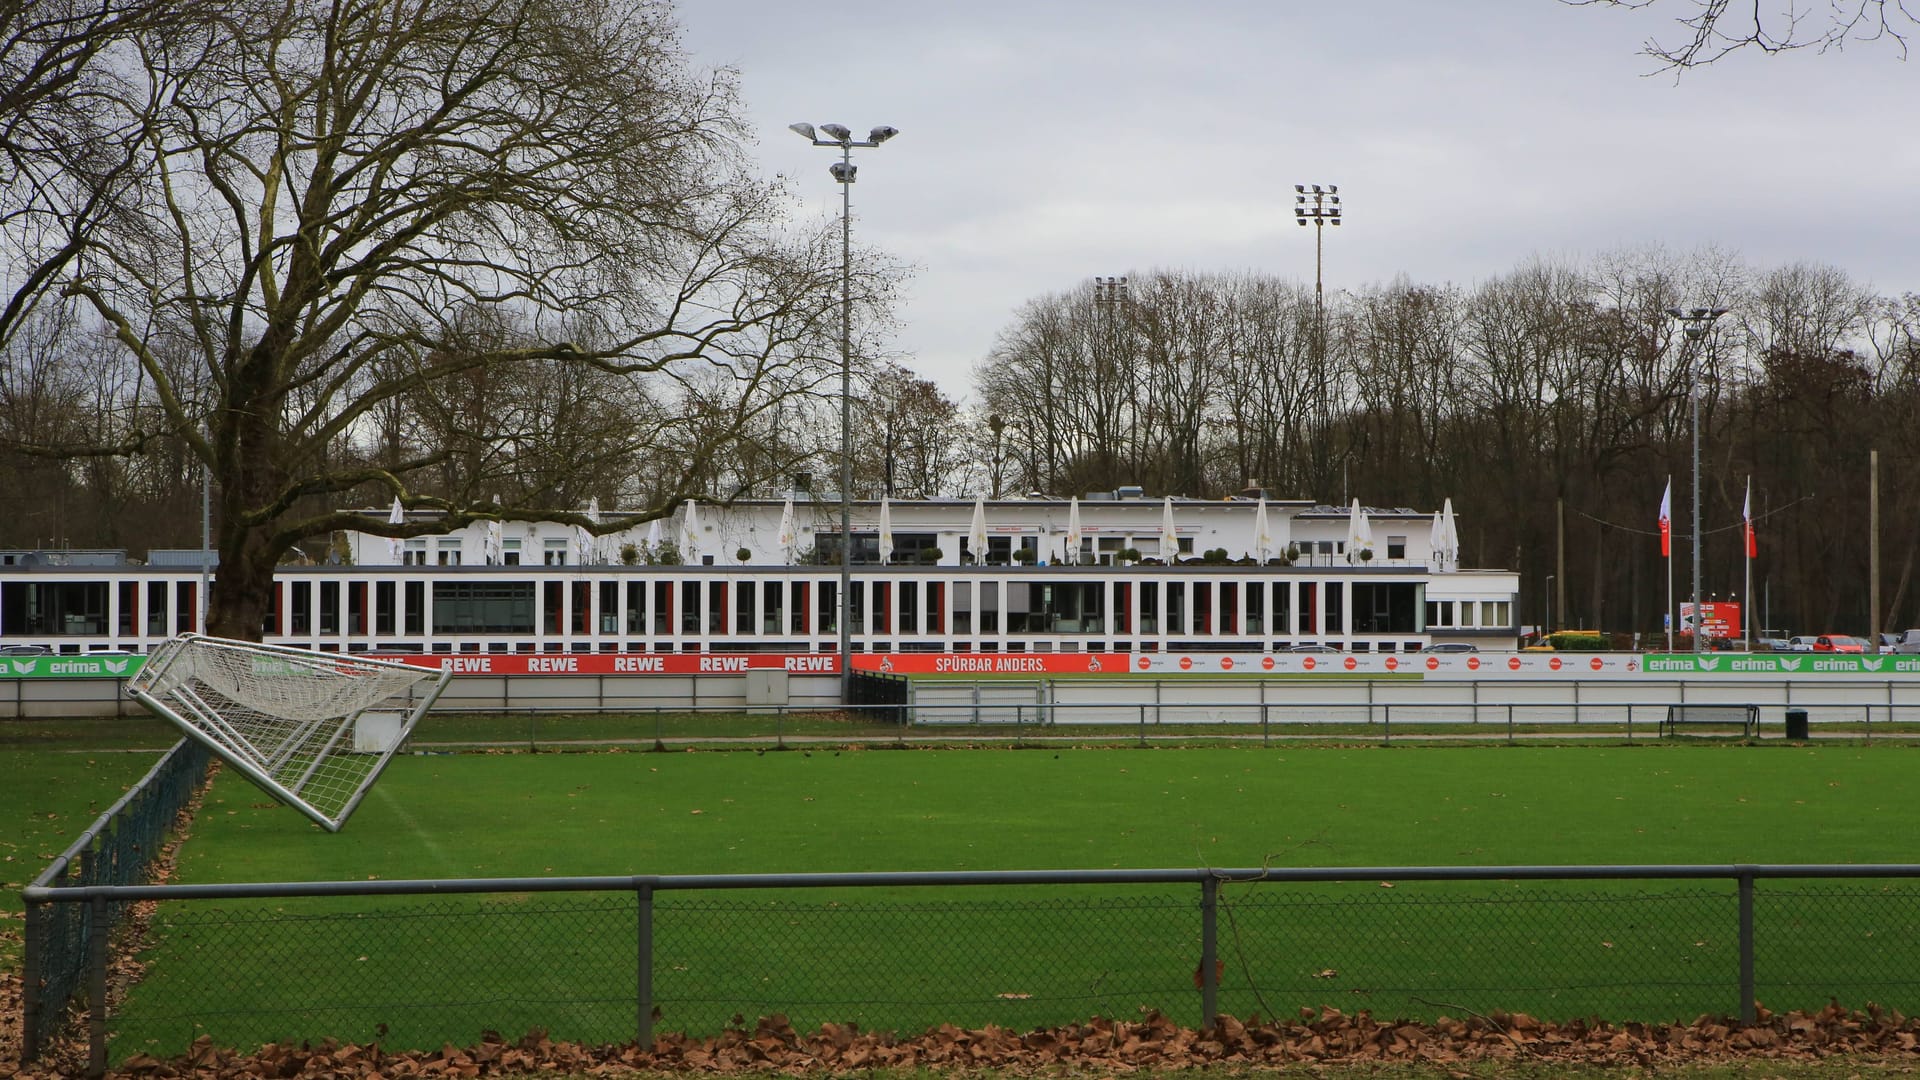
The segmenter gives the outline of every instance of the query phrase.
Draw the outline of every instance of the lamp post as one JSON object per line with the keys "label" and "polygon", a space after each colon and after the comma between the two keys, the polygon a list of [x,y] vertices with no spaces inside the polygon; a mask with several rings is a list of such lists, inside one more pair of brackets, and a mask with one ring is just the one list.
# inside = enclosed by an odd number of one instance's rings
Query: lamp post
{"label": "lamp post", "polygon": [[[1693,652],[1703,652],[1704,612],[1701,601],[1702,569],[1702,544],[1700,474],[1700,433],[1698,380],[1689,369],[1692,440],[1692,558],[1693,566],[1692,599],[1693,617],[1692,622]],[[1688,345],[1693,345],[1706,338],[1714,321],[1728,309],[1697,307],[1685,310],[1675,307],[1668,309],[1669,316],[1681,321]]]}
{"label": "lamp post", "polygon": [[1557,575],[1548,574],[1546,578],[1546,588],[1545,595],[1546,611],[1544,640],[1550,637],[1554,630],[1553,617],[1553,587]]}
{"label": "lamp post", "polygon": [[851,149],[876,147],[898,134],[897,129],[886,125],[872,128],[866,140],[855,140],[847,127],[836,123],[822,124],[817,132],[813,124],[802,122],[789,125],[790,129],[817,146],[839,149],[842,159],[829,167],[829,172],[842,189],[841,360],[841,535],[839,603],[839,656],[843,704],[851,701],[850,584],[851,549],[850,506],[852,475],[851,457],[850,224],[850,186],[855,180],[856,168],[851,161]]}

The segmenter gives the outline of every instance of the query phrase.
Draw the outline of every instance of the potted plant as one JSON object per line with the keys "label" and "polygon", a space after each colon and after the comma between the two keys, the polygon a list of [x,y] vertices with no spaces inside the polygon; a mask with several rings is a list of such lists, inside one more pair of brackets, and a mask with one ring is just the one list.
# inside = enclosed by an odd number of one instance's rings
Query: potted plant
{"label": "potted plant", "polygon": [[632,542],[623,543],[619,550],[619,558],[622,565],[631,567],[640,564],[641,556],[638,546]]}
{"label": "potted plant", "polygon": [[735,558],[740,564],[744,566],[748,564],[752,556],[752,552],[750,548],[743,546],[737,549],[735,553]]}

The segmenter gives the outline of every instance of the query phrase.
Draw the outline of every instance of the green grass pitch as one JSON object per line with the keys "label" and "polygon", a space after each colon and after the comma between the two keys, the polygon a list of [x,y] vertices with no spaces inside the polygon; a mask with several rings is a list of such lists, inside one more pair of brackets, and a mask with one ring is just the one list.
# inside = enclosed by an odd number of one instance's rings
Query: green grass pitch
{"label": "green grass pitch", "polygon": [[[216,785],[182,857],[180,882],[892,870],[1741,862],[1908,862],[1919,797],[1911,748],[1720,745],[1605,747],[851,750],[409,756],[398,760],[341,834],[326,835],[229,772]],[[837,1019],[912,1030],[941,1021],[1026,1026],[1159,1006],[1192,1023],[1198,889],[1182,888],[855,891],[660,895],[656,912],[655,978],[663,1028],[712,1031],[734,1014],[783,1008],[801,1025]],[[203,1030],[231,1043],[326,1035],[425,1046],[473,1040],[475,1018],[510,1034],[538,1025],[561,1037],[620,1041],[633,1033],[634,908],[631,897],[537,895],[165,905],[157,919],[149,973],[116,1022],[116,1053],[175,1049]],[[1322,1004],[1407,1016],[1498,1010],[1669,1020],[1736,1008],[1732,885],[1715,882],[1574,883],[1541,900],[1540,885],[1371,883],[1320,886],[1236,885],[1223,890],[1221,1005],[1238,1016]],[[1818,968],[1873,986],[1883,970],[1914,971],[1920,913],[1904,882],[1770,886],[1760,905],[1761,999],[1774,1007],[1817,1006],[1854,984],[1806,983],[1802,973]]]}

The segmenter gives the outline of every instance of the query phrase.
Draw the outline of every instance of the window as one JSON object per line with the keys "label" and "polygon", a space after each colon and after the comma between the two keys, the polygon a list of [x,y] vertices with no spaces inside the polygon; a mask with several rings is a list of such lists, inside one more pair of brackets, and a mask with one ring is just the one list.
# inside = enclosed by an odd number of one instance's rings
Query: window
{"label": "window", "polygon": [[461,564],[461,541],[457,538],[442,538],[437,541],[437,547],[436,551],[438,564],[444,566],[456,566]]}
{"label": "window", "polygon": [[554,566],[567,564],[567,558],[568,542],[566,538],[551,538],[544,541],[543,560],[545,565]]}
{"label": "window", "polygon": [[1407,537],[1403,535],[1397,536],[1390,534],[1387,538],[1386,551],[1387,558],[1395,560],[1402,560],[1406,559]]}
{"label": "window", "polygon": [[522,541],[518,539],[502,539],[502,565],[521,565],[521,549]]}
{"label": "window", "polygon": [[405,541],[402,558],[403,565],[425,565],[427,561],[427,541],[421,537]]}
{"label": "window", "polygon": [[527,582],[434,582],[433,587],[433,633],[438,634],[498,633],[518,633],[529,634],[534,632],[534,583]]}

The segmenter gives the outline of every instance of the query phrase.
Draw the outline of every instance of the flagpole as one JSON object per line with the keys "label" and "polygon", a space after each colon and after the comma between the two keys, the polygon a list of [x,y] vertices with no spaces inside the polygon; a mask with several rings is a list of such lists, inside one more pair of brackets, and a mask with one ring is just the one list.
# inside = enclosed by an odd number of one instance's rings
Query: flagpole
{"label": "flagpole", "polygon": [[[1667,652],[1671,654],[1674,650],[1674,632],[1678,617],[1674,599],[1673,566],[1670,541],[1663,536],[1663,546],[1666,563],[1667,596],[1666,609]],[[1667,490],[1670,499],[1671,477],[1669,474]]]}
{"label": "flagpole", "polygon": [[1751,512],[1751,474],[1747,482],[1746,499],[1743,508],[1743,546],[1746,557],[1745,594],[1745,626],[1746,652],[1754,652],[1753,614],[1754,606],[1752,602],[1753,584],[1753,562],[1755,551],[1754,533]]}

